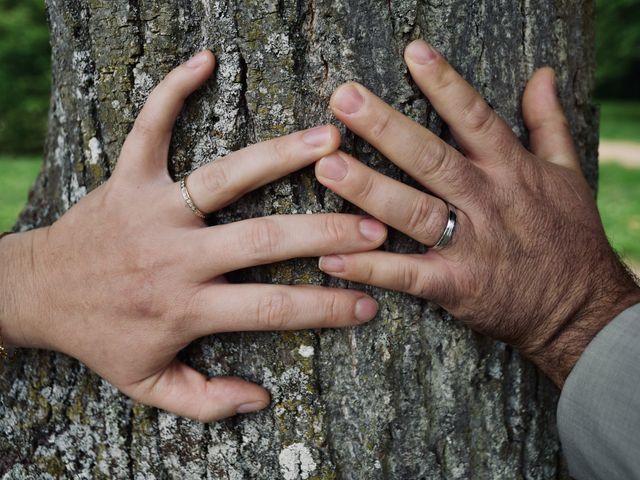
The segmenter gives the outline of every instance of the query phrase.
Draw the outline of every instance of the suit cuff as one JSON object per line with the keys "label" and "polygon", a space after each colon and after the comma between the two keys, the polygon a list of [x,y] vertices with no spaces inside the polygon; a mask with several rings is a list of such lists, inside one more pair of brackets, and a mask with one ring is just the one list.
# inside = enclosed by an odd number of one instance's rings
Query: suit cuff
{"label": "suit cuff", "polygon": [[605,327],[588,345],[565,382],[558,405],[558,426],[560,437],[571,475],[579,480],[588,479],[640,478],[640,303],[623,312]]}

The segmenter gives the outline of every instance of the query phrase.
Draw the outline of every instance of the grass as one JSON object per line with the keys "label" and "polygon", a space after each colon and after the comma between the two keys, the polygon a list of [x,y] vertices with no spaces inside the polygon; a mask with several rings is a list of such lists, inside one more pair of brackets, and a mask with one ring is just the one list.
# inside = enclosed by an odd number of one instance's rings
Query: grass
{"label": "grass", "polygon": [[622,257],[636,264],[640,264],[640,169],[630,169],[614,163],[609,163],[600,165],[600,186],[598,200],[598,204],[607,234],[612,244]]}
{"label": "grass", "polygon": [[616,101],[604,101],[600,103],[601,109],[601,121],[600,134],[602,139],[611,140],[622,140],[640,142],[640,102]]}
{"label": "grass", "polygon": [[0,232],[10,230],[15,223],[18,215],[26,202],[29,190],[35,179],[40,169],[42,162],[40,158],[35,157],[21,158],[0,156]]}

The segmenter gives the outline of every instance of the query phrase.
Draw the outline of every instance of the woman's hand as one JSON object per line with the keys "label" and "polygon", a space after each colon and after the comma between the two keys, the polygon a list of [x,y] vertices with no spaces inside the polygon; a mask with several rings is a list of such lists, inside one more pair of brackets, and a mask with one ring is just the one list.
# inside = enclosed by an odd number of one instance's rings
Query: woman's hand
{"label": "woman's hand", "polygon": [[[266,407],[270,397],[263,388],[235,377],[208,378],[176,360],[176,354],[196,338],[221,332],[339,327],[370,321],[378,309],[375,301],[360,292],[325,288],[266,285],[234,285],[226,283],[222,274],[238,269],[298,257],[369,250],[378,247],[386,237],[386,227],[375,220],[349,215],[295,215],[253,219],[208,228],[185,204],[178,185],[167,174],[167,160],[172,128],[186,98],[212,74],[215,61],[213,55],[205,51],[170,73],[151,94],[125,143],[112,178],[81,201],[50,227],[5,237],[0,244],[3,269],[0,280],[0,324],[5,341],[16,346],[53,349],[74,356],[133,399],[205,422]],[[335,127],[325,126],[248,147],[196,170],[186,184],[196,206],[207,213],[219,210],[247,192],[312,163],[338,148],[340,135]]]}
{"label": "woman's hand", "polygon": [[640,300],[639,291],[607,242],[592,193],[582,174],[566,120],[555,91],[553,71],[542,68],[531,78],[523,98],[523,113],[530,133],[531,153],[524,148],[508,126],[432,47],[419,40],[409,45],[404,55],[414,80],[449,126],[464,153],[460,153],[423,127],[394,110],[362,86],[352,83],[339,87],[330,103],[337,118],[431,191],[427,194],[373,171],[342,151],[322,159],[316,166],[317,179],[327,187],[384,222],[427,246],[434,246],[443,234],[449,213],[445,201],[457,208],[457,222],[451,242],[441,250],[431,248],[426,254],[402,255],[380,251],[325,257],[320,260],[320,268],[336,277],[402,291],[435,301],[476,330],[514,345],[530,357],[560,386],[590,340],[615,315]]}

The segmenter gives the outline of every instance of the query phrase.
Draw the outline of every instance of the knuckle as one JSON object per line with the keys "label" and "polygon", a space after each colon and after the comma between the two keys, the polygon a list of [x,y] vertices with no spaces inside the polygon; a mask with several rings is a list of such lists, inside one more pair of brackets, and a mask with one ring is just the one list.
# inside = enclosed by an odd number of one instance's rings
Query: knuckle
{"label": "knuckle", "polygon": [[558,127],[560,131],[565,131],[569,135],[571,135],[571,126],[565,114],[561,111],[558,115]]}
{"label": "knuckle", "polygon": [[407,262],[400,267],[398,282],[401,291],[413,294],[415,294],[417,290],[418,274],[418,267],[413,263]]}
{"label": "knuckle", "polygon": [[361,265],[352,266],[352,270],[355,272],[360,271],[362,279],[361,283],[370,284],[374,284],[376,277],[376,271],[373,263],[368,262]]}
{"label": "knuckle", "polygon": [[413,295],[420,298],[428,298],[433,297],[433,290],[428,279],[424,275],[422,276],[418,274],[412,289],[410,292]]}
{"label": "knuckle", "polygon": [[402,268],[400,279],[402,290],[410,294],[420,298],[429,298],[433,290],[427,277],[421,270],[419,265],[414,263],[409,263]]}
{"label": "knuckle", "polygon": [[169,311],[163,297],[157,293],[159,280],[149,267],[142,266],[136,268],[136,271],[130,273],[129,280],[122,283],[123,292],[121,296],[121,305],[128,314],[140,319],[150,319],[159,320]]}
{"label": "knuckle", "polygon": [[343,242],[347,236],[347,227],[338,215],[332,214],[328,214],[325,219],[325,225],[324,225],[326,234],[329,241],[337,243]]}
{"label": "knuckle", "polygon": [[185,333],[188,329],[188,325],[195,325],[198,320],[207,307],[205,299],[206,297],[206,287],[200,287],[194,291],[186,291],[176,295],[172,302],[173,310],[180,313],[174,316],[173,314],[175,333]]}
{"label": "knuckle", "polygon": [[[125,184],[126,177],[118,174],[117,169],[109,180],[99,188],[102,189],[102,196],[100,199],[100,211],[105,212],[120,211],[124,211],[126,207],[128,199],[128,191],[126,183]],[[117,206],[121,208],[116,208]]]}
{"label": "knuckle", "polygon": [[[196,408],[196,412],[194,418],[197,422],[206,423],[211,421],[211,415],[207,409],[207,402],[200,402]],[[208,390],[208,381],[205,385],[205,389]]]}
{"label": "knuckle", "polygon": [[249,239],[251,251],[251,254],[260,258],[266,258],[271,256],[278,251],[281,237],[281,230],[273,219],[264,218],[255,221],[252,227]]}
{"label": "knuckle", "polygon": [[191,290],[178,293],[165,294],[167,301],[167,306],[164,318],[163,328],[159,332],[167,339],[192,341],[196,332],[200,333],[198,325],[203,313],[207,307],[199,293]]}
{"label": "knuckle", "polygon": [[287,161],[291,160],[292,156],[289,146],[290,145],[286,137],[279,137],[271,141],[272,151],[275,158],[279,162],[283,161]]}
{"label": "knuckle", "polygon": [[438,89],[438,93],[445,93],[455,85],[457,79],[455,74],[451,68],[446,62],[442,62],[440,65],[441,68],[436,69],[436,75],[435,73],[434,84],[437,91]]}
{"label": "knuckle", "polygon": [[379,139],[383,137],[387,134],[392,118],[392,113],[386,109],[376,116],[371,129],[371,134],[373,138]]}
{"label": "knuckle", "polygon": [[157,94],[168,95],[175,98],[182,98],[182,94],[184,90],[185,73],[189,69],[183,69],[184,65],[180,65],[169,72],[158,84],[155,89]]}
{"label": "knuckle", "polygon": [[207,192],[218,195],[222,193],[223,194],[229,190],[229,173],[226,164],[223,160],[215,160],[211,163],[203,167],[201,171],[201,178],[203,186]]}
{"label": "knuckle", "polygon": [[156,318],[158,314],[154,300],[152,296],[145,292],[144,289],[138,289],[133,293],[131,293],[129,298],[125,299],[125,303],[127,311],[132,312],[137,318]]}
{"label": "knuckle", "polygon": [[153,121],[147,118],[145,114],[141,113],[136,119],[133,126],[132,131],[135,135],[139,136],[142,138],[147,138],[153,136],[155,133],[155,126]]}
{"label": "knuckle", "polygon": [[442,222],[439,216],[439,209],[436,208],[436,203],[426,195],[421,194],[417,197],[412,206],[411,212],[408,221],[408,227],[411,231],[416,233],[417,239],[425,242],[437,235],[437,230]]}
{"label": "knuckle", "polygon": [[365,177],[360,179],[355,188],[355,197],[366,203],[370,199],[375,187],[375,178],[373,174],[367,174]]}
{"label": "knuckle", "polygon": [[485,133],[489,131],[497,118],[497,116],[491,108],[482,98],[475,94],[474,97],[462,110],[461,114],[466,129],[474,133]]}
{"label": "knuckle", "polygon": [[332,293],[327,297],[325,309],[326,315],[326,322],[330,325],[335,325],[339,322],[342,317],[341,313],[339,297],[336,293]]}
{"label": "knuckle", "polygon": [[256,319],[257,318],[258,326],[266,330],[282,330],[288,325],[292,306],[291,297],[287,294],[281,291],[264,296],[258,303]]}
{"label": "knuckle", "polygon": [[432,141],[424,141],[419,144],[416,153],[413,157],[415,164],[415,170],[420,177],[428,179],[439,175],[447,168],[447,164],[449,157],[449,147],[441,140],[434,140]]}

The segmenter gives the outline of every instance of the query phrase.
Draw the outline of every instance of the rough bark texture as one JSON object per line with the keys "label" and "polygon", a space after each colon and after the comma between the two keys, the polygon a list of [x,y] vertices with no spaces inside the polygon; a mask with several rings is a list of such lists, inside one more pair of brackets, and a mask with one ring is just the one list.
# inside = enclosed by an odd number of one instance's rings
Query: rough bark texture
{"label": "rough bark texture", "polygon": [[[203,339],[184,352],[184,358],[207,374],[237,374],[267,386],[273,395],[273,407],[262,413],[204,425],[134,404],[73,359],[47,352],[19,352],[4,374],[0,394],[0,472],[10,479],[42,478],[389,479],[535,479],[566,478],[555,427],[556,390],[527,362],[505,345],[477,336],[434,305],[396,293],[372,290],[381,303],[381,314],[371,324],[353,329],[273,334],[232,334]],[[431,40],[509,122],[526,142],[519,106],[524,83],[537,66],[552,65],[559,71],[559,86],[589,179],[596,185],[596,113],[590,102],[593,72],[593,2],[568,0],[386,0],[47,0],[53,49],[53,89],[45,165],[19,224],[22,229],[48,224],[110,175],[127,132],[151,88],[174,66],[204,46],[219,55],[218,75],[190,99],[176,129],[170,168],[176,176],[243,146],[332,119],[326,105],[333,89],[345,80],[359,80],[392,104],[449,140],[449,132],[411,82],[401,56],[405,43],[420,36]],[[317,185],[308,170],[265,188],[218,215],[217,222],[273,213],[351,211],[352,207]],[[287,283],[331,283],[309,259],[240,273],[238,277]],[[360,139],[346,133],[344,146],[384,173],[409,181],[401,172]],[[416,244],[395,233],[386,248],[415,251]]]}

